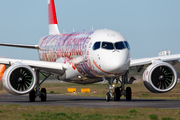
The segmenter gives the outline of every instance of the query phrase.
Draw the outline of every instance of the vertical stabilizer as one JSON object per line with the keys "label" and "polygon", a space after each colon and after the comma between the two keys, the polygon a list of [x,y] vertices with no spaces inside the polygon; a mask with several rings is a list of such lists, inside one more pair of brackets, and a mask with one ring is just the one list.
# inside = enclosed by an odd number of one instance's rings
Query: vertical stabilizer
{"label": "vertical stabilizer", "polygon": [[53,35],[60,34],[57,23],[57,20],[55,7],[54,0],[48,0],[48,10],[49,24],[49,35]]}

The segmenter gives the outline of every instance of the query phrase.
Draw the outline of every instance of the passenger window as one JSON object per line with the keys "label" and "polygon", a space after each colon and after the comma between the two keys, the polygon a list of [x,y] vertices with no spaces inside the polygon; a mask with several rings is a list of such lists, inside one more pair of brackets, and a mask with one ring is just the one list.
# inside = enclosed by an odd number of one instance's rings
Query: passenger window
{"label": "passenger window", "polygon": [[102,48],[111,50],[115,48],[114,47],[112,43],[108,42],[102,42]]}
{"label": "passenger window", "polygon": [[124,41],[125,44],[128,49],[130,50],[130,46],[128,42],[126,41]]}
{"label": "passenger window", "polygon": [[100,42],[96,42],[93,46],[93,50],[96,50],[100,48]]}
{"label": "passenger window", "polygon": [[115,45],[116,49],[120,50],[126,48],[123,42],[116,42]]}

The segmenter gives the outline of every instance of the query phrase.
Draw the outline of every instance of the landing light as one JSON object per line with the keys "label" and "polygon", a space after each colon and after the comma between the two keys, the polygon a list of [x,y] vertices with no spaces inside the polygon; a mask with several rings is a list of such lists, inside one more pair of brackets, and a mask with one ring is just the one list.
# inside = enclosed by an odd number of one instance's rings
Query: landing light
{"label": "landing light", "polygon": [[79,76],[77,77],[80,79],[83,77]]}

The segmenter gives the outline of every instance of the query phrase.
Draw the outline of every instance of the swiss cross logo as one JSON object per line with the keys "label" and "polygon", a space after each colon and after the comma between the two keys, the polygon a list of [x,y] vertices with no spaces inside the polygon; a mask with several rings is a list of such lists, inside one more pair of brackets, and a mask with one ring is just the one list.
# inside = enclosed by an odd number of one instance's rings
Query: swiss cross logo
{"label": "swiss cross logo", "polygon": [[50,4],[50,0],[48,0],[48,4]]}

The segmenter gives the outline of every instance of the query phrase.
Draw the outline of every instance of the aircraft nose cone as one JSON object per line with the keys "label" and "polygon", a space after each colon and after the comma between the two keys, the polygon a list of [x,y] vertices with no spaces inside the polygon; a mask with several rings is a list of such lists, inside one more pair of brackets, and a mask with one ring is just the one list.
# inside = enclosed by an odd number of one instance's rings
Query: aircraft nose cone
{"label": "aircraft nose cone", "polygon": [[[123,66],[124,66],[124,62],[116,60],[111,60],[110,64],[107,65],[107,67],[109,70],[109,72],[117,73],[122,72]],[[108,63],[109,63],[109,62],[108,61]]]}
{"label": "aircraft nose cone", "polygon": [[118,51],[106,51],[106,54],[103,50],[101,53],[99,53],[97,58],[95,62],[94,63],[96,67],[101,73],[105,73],[109,75],[112,74],[123,74],[129,67],[130,60],[129,51],[125,49],[126,50]]}
{"label": "aircraft nose cone", "polygon": [[109,73],[121,73],[125,71],[125,69],[126,71],[128,66],[127,65],[127,60],[125,59],[115,59],[110,57],[106,59],[103,63],[102,69],[105,71],[107,71]]}

